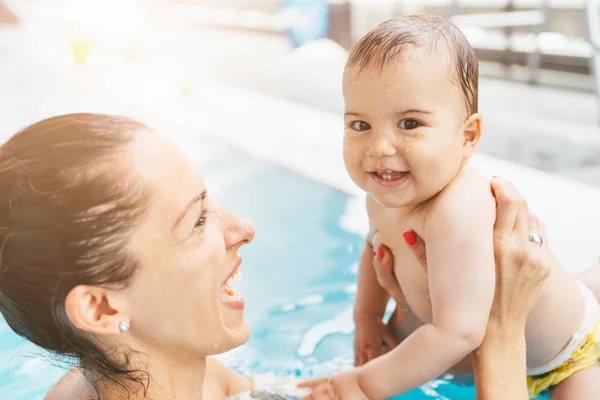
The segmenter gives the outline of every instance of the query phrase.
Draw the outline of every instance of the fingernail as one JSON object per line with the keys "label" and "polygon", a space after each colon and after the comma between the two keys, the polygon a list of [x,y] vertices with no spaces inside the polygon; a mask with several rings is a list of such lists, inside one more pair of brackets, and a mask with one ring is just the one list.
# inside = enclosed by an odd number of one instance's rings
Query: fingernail
{"label": "fingernail", "polygon": [[414,231],[410,230],[406,230],[402,235],[407,244],[411,247],[413,247],[416,245],[417,241],[416,235],[415,235]]}
{"label": "fingernail", "polygon": [[377,250],[377,258],[380,260],[382,260],[384,256],[384,251],[382,246],[379,246]]}

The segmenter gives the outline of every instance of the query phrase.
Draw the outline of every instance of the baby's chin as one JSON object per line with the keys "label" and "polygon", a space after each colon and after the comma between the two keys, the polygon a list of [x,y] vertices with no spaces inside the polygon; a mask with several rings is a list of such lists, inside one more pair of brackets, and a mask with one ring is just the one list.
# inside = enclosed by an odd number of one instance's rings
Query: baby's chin
{"label": "baby's chin", "polygon": [[410,206],[413,204],[409,201],[407,201],[404,197],[394,193],[375,193],[369,192],[369,195],[380,205],[385,208],[400,208]]}

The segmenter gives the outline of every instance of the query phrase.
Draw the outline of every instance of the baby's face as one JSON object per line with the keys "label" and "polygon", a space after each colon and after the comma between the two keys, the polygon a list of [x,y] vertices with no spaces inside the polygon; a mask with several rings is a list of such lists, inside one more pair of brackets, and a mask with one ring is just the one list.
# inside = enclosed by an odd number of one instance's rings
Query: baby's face
{"label": "baby's face", "polygon": [[451,70],[448,57],[424,50],[409,50],[404,58],[382,72],[376,68],[366,68],[360,72],[358,67],[349,68],[345,71],[343,86],[345,107],[344,161],[352,180],[382,205],[388,207],[416,206],[436,195],[454,178],[464,160],[464,137],[461,132],[466,116],[459,89],[451,81]]}

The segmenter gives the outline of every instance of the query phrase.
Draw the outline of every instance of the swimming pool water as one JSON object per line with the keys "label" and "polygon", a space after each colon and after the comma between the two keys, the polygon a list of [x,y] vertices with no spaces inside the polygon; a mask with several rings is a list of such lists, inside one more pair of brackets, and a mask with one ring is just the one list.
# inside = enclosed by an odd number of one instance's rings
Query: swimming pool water
{"label": "swimming pool water", "polygon": [[[191,153],[205,177],[210,195],[222,204],[253,222],[257,233],[254,242],[241,250],[244,260],[241,269],[244,279],[238,286],[247,301],[246,317],[252,328],[252,337],[246,345],[219,358],[240,372],[273,373],[304,378],[327,374],[351,364],[353,359],[352,306],[356,285],[356,264],[363,241],[360,235],[345,231],[339,224],[349,202],[348,196],[323,185],[306,179],[286,169],[263,162],[221,144],[206,142]],[[28,400],[41,399],[46,390],[63,374],[63,370],[53,366],[31,345],[14,334],[0,318],[0,399],[5,400]],[[445,380],[439,380],[399,397],[394,400],[430,400],[435,399],[474,400],[473,387],[459,387]]]}

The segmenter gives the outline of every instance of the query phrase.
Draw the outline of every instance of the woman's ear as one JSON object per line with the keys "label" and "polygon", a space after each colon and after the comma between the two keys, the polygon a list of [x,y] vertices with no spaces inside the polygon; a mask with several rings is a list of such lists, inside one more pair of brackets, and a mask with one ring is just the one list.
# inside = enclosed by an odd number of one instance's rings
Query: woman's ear
{"label": "woman's ear", "polygon": [[481,137],[481,114],[475,113],[468,118],[463,125],[461,129],[462,135],[464,139],[463,146],[463,157],[466,159],[470,158],[474,153],[479,141]]}
{"label": "woman's ear", "polygon": [[80,285],[72,289],[68,294],[65,301],[65,307],[67,316],[74,326],[83,331],[99,335],[115,335],[128,329],[130,322],[130,316],[120,310],[119,303],[114,296],[114,292],[109,289],[94,286]]}

